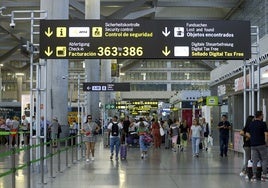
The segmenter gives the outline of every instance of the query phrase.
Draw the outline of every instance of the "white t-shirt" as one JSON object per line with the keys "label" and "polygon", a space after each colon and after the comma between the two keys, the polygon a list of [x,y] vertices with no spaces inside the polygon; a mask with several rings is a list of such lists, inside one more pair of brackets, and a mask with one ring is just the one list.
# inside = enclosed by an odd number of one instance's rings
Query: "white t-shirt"
{"label": "white t-shirt", "polygon": [[200,138],[201,136],[202,127],[199,125],[198,126],[192,125],[191,127],[192,133],[192,137],[195,137]]}
{"label": "white t-shirt", "polygon": [[[112,127],[113,123],[115,124],[117,123],[119,127],[119,132],[118,137],[120,137],[120,130],[124,128],[123,127],[122,124],[117,122],[115,122],[111,123],[110,122],[107,128],[108,130],[112,130]],[[113,137],[110,133],[110,138],[114,137],[114,135]]]}

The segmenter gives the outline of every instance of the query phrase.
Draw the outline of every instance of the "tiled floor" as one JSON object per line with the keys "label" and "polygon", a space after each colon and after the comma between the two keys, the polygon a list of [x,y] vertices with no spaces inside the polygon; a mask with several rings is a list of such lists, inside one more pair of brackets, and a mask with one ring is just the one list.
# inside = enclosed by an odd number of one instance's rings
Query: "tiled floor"
{"label": "tiled floor", "polygon": [[[190,148],[183,152],[174,152],[163,148],[156,150],[150,149],[148,158],[141,160],[138,148],[129,148],[128,153],[127,160],[111,161],[109,158],[109,148],[104,148],[100,137],[96,149],[95,161],[88,163],[83,159],[73,164],[69,163],[70,167],[66,167],[65,154],[61,155],[61,172],[58,172],[57,157],[54,158],[55,163],[53,169],[55,178],[49,177],[49,166],[44,178],[46,184],[42,184],[40,174],[36,170],[31,173],[31,187],[36,188],[42,187],[49,188],[86,188],[90,187],[99,188],[174,188],[238,188],[257,187],[259,188],[268,186],[268,182],[257,182],[253,183],[247,182],[239,176],[243,159],[241,154],[230,152],[228,156],[223,158],[219,157],[217,147],[210,148],[209,151],[202,151],[199,158],[192,157]],[[26,178],[28,174],[24,171],[19,171],[16,176],[16,188],[27,188]],[[11,176],[0,177],[0,187],[8,188],[11,187]],[[0,163],[2,170],[8,164],[9,158]]]}

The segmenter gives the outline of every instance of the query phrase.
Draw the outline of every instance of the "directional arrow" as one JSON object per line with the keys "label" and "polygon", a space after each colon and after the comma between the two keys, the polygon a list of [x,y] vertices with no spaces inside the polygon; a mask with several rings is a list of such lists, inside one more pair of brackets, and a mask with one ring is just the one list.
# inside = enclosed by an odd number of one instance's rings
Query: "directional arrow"
{"label": "directional arrow", "polygon": [[169,32],[167,27],[165,27],[165,31],[162,31],[162,34],[166,37],[170,34],[170,30]]}
{"label": "directional arrow", "polygon": [[53,30],[52,32],[50,27],[49,26],[47,31],[45,31],[46,36],[50,37],[53,33]]}
{"label": "directional arrow", "polygon": [[53,53],[54,52],[50,50],[50,46],[48,46],[47,51],[46,49],[45,53],[48,57],[52,55]]}
{"label": "directional arrow", "polygon": [[168,56],[170,53],[170,49],[169,51],[167,46],[166,45],[164,50],[162,50],[162,53],[166,56]]}

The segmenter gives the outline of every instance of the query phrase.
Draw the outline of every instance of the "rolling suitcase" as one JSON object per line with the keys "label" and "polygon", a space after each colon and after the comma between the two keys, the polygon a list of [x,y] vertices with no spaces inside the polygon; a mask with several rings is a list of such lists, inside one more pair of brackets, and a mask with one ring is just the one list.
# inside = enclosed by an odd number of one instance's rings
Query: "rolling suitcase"
{"label": "rolling suitcase", "polygon": [[127,156],[127,149],[126,138],[125,140],[125,144],[121,144],[120,147],[120,156],[121,160],[126,160]]}
{"label": "rolling suitcase", "polygon": [[126,144],[122,144],[120,147],[120,156],[121,160],[126,160],[127,156],[127,145]]}

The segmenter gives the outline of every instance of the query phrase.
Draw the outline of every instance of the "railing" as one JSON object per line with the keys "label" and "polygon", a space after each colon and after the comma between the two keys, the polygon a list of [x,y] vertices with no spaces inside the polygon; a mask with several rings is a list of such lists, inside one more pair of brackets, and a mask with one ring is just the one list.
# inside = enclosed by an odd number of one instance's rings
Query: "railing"
{"label": "railing", "polygon": [[[73,143],[80,136],[77,135],[68,137],[49,141],[50,142],[44,142],[44,138],[40,138],[40,144],[36,144],[19,147],[11,147],[7,149],[7,151],[0,153],[0,161],[5,161],[5,163],[0,166],[0,178],[10,178],[11,175],[11,182],[8,182],[9,187],[16,188],[16,176],[19,170],[26,170],[24,180],[26,180],[27,185],[24,187],[31,188],[31,175],[33,172],[38,173],[40,172],[41,178],[39,183],[46,184],[45,178],[45,174],[49,174],[49,178],[55,178],[54,173],[55,169],[54,166],[55,159],[58,166],[56,168],[58,172],[62,173],[64,166],[61,166],[64,158],[62,158],[61,154],[65,153],[65,169],[70,167],[69,163],[73,164],[77,161],[79,161],[77,153],[81,151],[81,159],[84,151],[83,142],[79,143]],[[41,153],[40,158],[37,158],[30,160],[30,150],[33,150],[39,148]],[[24,159],[21,161],[17,160],[19,155],[25,155]],[[13,133],[7,132],[1,132],[1,135],[10,135]],[[44,151],[44,147],[49,147],[49,152],[45,154]],[[39,164],[35,166],[40,167],[40,170],[34,170],[34,164]],[[52,142],[56,142],[57,146],[56,148],[52,146]],[[48,169],[47,161],[50,164]],[[21,188],[21,185],[17,186]],[[49,173],[47,172],[49,168]],[[10,160],[10,162],[7,161]]]}

